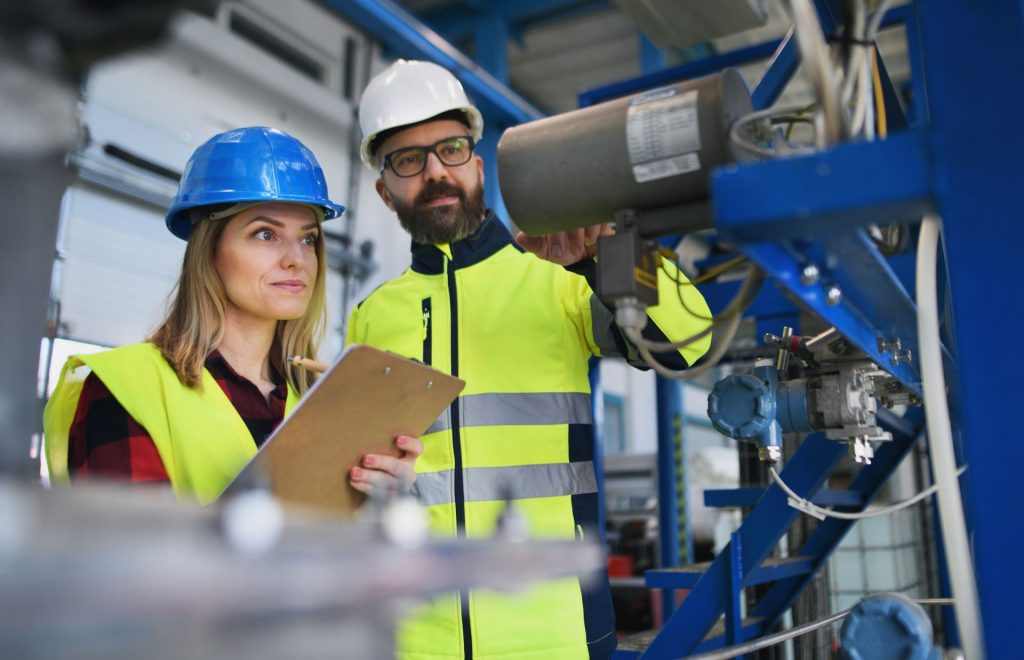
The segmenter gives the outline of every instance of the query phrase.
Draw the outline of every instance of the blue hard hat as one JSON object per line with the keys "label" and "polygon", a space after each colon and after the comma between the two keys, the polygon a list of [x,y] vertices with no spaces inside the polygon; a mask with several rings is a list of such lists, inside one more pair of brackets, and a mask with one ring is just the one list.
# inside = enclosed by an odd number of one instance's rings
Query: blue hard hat
{"label": "blue hard hat", "polygon": [[175,235],[187,241],[191,230],[192,218],[191,209],[208,206],[258,202],[286,202],[303,204],[323,209],[323,220],[339,217],[346,208],[330,201],[323,172],[313,153],[295,138],[279,130],[266,127],[246,127],[218,134],[196,149],[186,166],[179,184],[179,189],[166,215],[167,228]]}

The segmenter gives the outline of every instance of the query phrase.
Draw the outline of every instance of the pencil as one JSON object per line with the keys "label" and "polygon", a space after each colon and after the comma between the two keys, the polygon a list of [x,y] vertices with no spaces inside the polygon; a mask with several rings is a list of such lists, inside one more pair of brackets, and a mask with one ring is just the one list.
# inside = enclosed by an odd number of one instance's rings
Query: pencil
{"label": "pencil", "polygon": [[317,361],[299,356],[289,356],[288,361],[294,365],[321,374],[325,373],[328,368],[327,365]]}

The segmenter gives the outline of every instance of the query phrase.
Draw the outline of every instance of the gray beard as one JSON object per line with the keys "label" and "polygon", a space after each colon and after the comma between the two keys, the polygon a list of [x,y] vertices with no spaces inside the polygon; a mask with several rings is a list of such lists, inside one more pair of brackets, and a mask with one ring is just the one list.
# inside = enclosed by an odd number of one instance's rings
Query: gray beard
{"label": "gray beard", "polygon": [[[467,195],[462,189],[448,185],[428,188],[410,204],[406,204],[394,197],[393,201],[401,226],[407,231],[415,242],[423,244],[440,244],[453,243],[467,237],[477,230],[481,223],[485,212],[482,185]],[[421,204],[432,195],[441,192],[458,195],[460,203],[439,207],[425,207]]]}

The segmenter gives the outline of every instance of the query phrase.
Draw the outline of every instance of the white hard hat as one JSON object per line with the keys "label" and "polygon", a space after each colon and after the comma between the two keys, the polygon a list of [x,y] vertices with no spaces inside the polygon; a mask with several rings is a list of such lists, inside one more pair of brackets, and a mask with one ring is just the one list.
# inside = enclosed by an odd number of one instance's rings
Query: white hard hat
{"label": "white hard hat", "polygon": [[370,149],[372,142],[382,131],[418,123],[449,111],[458,110],[463,112],[468,122],[474,140],[480,141],[483,131],[483,119],[481,114],[469,101],[461,84],[455,76],[446,69],[434,63],[423,61],[409,61],[399,59],[388,68],[373,78],[364,91],[360,103],[359,118],[363,136],[360,152],[363,161],[375,174],[379,171]]}

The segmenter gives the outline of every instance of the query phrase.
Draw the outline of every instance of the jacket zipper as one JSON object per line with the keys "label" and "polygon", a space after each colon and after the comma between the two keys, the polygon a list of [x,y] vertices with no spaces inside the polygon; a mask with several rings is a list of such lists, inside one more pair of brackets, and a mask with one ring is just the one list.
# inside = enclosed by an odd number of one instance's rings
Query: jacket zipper
{"label": "jacket zipper", "polygon": [[423,363],[427,365],[432,365],[432,333],[431,310],[431,298],[426,298],[422,300],[423,341],[422,358]]}
{"label": "jacket zipper", "polygon": [[[465,496],[463,474],[463,462],[460,433],[459,397],[451,405],[450,411],[454,464],[454,494],[457,531],[457,536],[463,539],[466,535],[465,522]],[[458,306],[455,276],[450,260],[445,259],[445,270],[448,289],[450,313],[450,337],[451,375],[459,377],[458,348]],[[472,640],[468,590],[460,590],[460,602],[464,656],[466,660],[472,660]]]}

